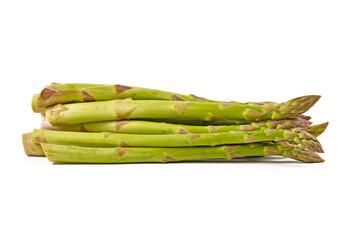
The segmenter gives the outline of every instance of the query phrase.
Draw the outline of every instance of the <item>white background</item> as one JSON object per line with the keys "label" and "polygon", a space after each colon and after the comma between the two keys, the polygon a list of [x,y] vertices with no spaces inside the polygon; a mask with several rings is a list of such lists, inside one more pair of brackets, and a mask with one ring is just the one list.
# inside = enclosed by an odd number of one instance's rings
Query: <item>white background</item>
{"label": "white background", "polygon": [[[195,1],[24,1],[6,0],[0,2],[1,154],[0,169],[0,239],[246,239],[359,239],[359,201],[360,164],[358,135],[359,109],[359,88],[355,85],[360,79],[360,1]],[[32,95],[51,82],[114,83],[160,89],[187,94],[192,93],[211,99],[245,101],[283,101],[306,94],[319,94],[324,97],[308,112],[316,123],[330,121],[329,128],[320,138],[326,153],[321,156],[327,161],[321,164],[304,164],[284,158],[280,164],[269,159],[264,162],[109,165],[53,165],[44,158],[29,158],[22,151],[21,134],[39,126],[40,116],[32,113],[30,105]]]}

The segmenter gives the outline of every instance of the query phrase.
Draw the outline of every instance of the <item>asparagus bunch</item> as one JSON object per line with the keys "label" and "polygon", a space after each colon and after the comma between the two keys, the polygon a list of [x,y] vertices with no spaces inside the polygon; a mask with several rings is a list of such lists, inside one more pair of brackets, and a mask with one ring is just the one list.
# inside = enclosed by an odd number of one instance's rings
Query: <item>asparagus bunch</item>
{"label": "asparagus bunch", "polygon": [[323,152],[322,146],[316,138],[325,131],[328,123],[311,126],[310,117],[302,115],[316,103],[321,96],[313,95],[295,98],[283,103],[265,102],[225,102],[209,100],[192,95],[184,95],[158,90],[118,85],[80,84],[51,84],[43,89],[40,94],[34,94],[32,101],[32,111],[42,113],[42,129],[36,129],[31,133],[23,134],[24,149],[27,155],[46,156],[50,161],[61,162],[127,163],[136,162],[166,162],[211,159],[230,159],[240,157],[278,155],[306,162],[320,162],[324,160],[314,152]]}

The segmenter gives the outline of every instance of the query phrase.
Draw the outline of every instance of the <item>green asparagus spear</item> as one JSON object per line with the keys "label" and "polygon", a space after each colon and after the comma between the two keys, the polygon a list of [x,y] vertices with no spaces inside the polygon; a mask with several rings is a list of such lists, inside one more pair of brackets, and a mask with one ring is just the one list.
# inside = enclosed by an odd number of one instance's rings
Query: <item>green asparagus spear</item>
{"label": "green asparagus spear", "polygon": [[205,100],[192,94],[190,95],[185,95],[164,91],[152,89],[119,85],[89,84],[59,84],[53,83],[42,90],[36,104],[36,108],[42,108],[61,103],[86,102],[93,101],[98,101],[131,98],[135,100],[161,100],[184,101],[194,101]]}
{"label": "green asparagus spear", "polygon": [[227,131],[248,131],[258,129],[262,127],[281,129],[305,128],[311,125],[309,121],[301,118],[277,120],[273,120],[251,123],[247,125],[225,125],[215,126],[211,125],[207,126],[199,126],[176,124],[145,121],[134,120],[116,121],[97,122],[78,124],[57,126],[55,127],[48,122],[46,118],[42,118],[41,129],[67,131],[90,132],[110,132],[117,133],[140,134],[175,134],[198,133],[229,132]]}
{"label": "green asparagus spear", "polygon": [[234,131],[218,133],[183,134],[167,134],[163,135],[155,134],[147,134],[143,135],[137,134],[122,134],[102,132],[102,133],[79,132],[61,131],[38,129],[34,129],[32,137],[34,143],[48,143],[74,145],[83,146],[106,147],[116,147],[120,146],[129,147],[175,147],[198,146],[210,146],[259,142],[272,141],[276,142],[281,141],[291,141],[301,145],[307,149],[318,152],[323,152],[322,148],[317,139],[304,131],[296,129],[292,130],[272,129],[262,128],[255,131]]}
{"label": "green asparagus spear", "polygon": [[74,124],[92,122],[106,121],[128,119],[139,119],[148,118],[152,119],[161,118],[195,119],[208,121],[229,119],[242,121],[246,123],[257,121],[270,120],[275,120],[296,117],[306,111],[314,105],[320,96],[307,96],[296,98],[281,104],[260,105],[241,103],[181,101],[182,102],[170,101],[144,100],[133,100],[129,99],[81,103],[76,103],[63,105],[59,104],[52,107],[47,108],[45,112],[46,117],[53,126],[68,124]]}
{"label": "green asparagus spear", "polygon": [[111,148],[82,147],[78,146],[60,145],[45,143],[41,143],[43,149],[49,161],[59,163],[138,163],[157,162],[161,163],[185,161],[217,159],[230,159],[251,156],[266,156],[277,155],[287,157],[304,162],[323,162],[324,160],[315,153],[310,151],[305,150],[290,144],[285,143],[269,144],[263,143],[225,146],[211,147],[196,147],[174,148],[125,148],[121,147]]}

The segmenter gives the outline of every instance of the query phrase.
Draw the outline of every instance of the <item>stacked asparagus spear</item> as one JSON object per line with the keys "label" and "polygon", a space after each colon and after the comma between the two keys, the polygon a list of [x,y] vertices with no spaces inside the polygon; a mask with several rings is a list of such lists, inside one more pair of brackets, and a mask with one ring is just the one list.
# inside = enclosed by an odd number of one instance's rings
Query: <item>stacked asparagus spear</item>
{"label": "stacked asparagus spear", "polygon": [[320,97],[315,95],[299,97],[282,103],[266,102],[246,102],[248,103],[214,101],[192,95],[184,95],[158,90],[118,85],[86,84],[51,84],[43,89],[40,94],[35,94],[32,101],[33,111],[42,114],[41,129],[36,129],[31,133],[23,133],[23,143],[26,154],[32,156],[46,156],[51,162],[70,163],[124,163],[147,162],[167,162],[218,159],[229,159],[245,157],[278,155],[305,162],[320,162],[325,161],[316,153],[323,152],[322,146],[316,138],[325,131],[328,123],[312,125],[309,117],[302,115],[316,103]]}

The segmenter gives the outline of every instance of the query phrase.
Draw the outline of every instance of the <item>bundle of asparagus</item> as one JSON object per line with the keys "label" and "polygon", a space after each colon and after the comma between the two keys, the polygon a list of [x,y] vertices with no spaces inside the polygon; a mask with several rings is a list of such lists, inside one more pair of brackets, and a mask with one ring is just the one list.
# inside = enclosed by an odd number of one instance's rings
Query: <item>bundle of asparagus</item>
{"label": "bundle of asparagus", "polygon": [[218,159],[229,159],[247,157],[276,155],[290,158],[304,162],[321,162],[325,161],[316,153],[323,153],[322,146],[316,138],[325,131],[328,124],[311,125],[310,117],[302,115],[316,103],[321,96],[313,95],[295,98],[283,103],[265,102],[225,102],[210,100],[192,95],[184,95],[158,90],[118,85],[84,84],[54,84],[44,87],[40,94],[35,94],[32,101],[33,112],[42,113],[41,129],[36,129],[31,133],[23,133],[23,143],[26,154],[30,156],[46,156],[51,162],[78,163],[124,163],[147,162],[167,162]]}

